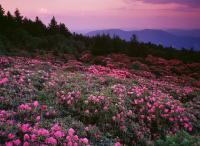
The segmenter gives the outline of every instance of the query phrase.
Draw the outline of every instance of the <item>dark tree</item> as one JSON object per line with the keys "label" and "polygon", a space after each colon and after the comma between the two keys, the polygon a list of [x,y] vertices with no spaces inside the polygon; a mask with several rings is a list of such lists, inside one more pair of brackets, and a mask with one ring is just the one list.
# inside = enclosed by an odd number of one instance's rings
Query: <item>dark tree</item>
{"label": "dark tree", "polygon": [[54,16],[52,17],[54,18],[52,18],[50,23],[48,27],[48,30],[50,34],[54,34],[58,33],[59,29],[58,24],[57,26],[57,22]]}
{"label": "dark tree", "polygon": [[59,27],[59,33],[60,33],[66,36],[67,37],[71,36],[71,34],[68,29],[65,25],[64,23],[60,23],[58,27]]}
{"label": "dark tree", "polygon": [[130,43],[138,43],[138,40],[136,35],[134,33],[131,37],[130,41],[132,42]]}
{"label": "dark tree", "polygon": [[4,15],[5,13],[5,12],[2,6],[0,4],[0,17]]}
{"label": "dark tree", "polygon": [[21,16],[20,12],[17,8],[15,12],[14,11],[15,17],[15,19],[17,23],[22,23],[23,16]]}
{"label": "dark tree", "polygon": [[7,16],[8,19],[13,19],[13,17],[11,13],[9,12],[11,11],[8,11],[6,16]]}

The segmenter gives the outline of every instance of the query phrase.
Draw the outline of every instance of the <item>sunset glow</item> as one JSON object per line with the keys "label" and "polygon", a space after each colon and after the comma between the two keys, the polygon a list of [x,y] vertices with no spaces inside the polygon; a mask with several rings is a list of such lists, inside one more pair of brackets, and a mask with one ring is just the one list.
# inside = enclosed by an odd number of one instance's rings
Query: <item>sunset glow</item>
{"label": "sunset glow", "polygon": [[8,12],[8,10],[12,12],[18,7],[22,14],[29,18],[33,19],[38,15],[47,25],[54,14],[58,22],[64,22],[68,26],[70,30],[91,30],[96,29],[115,28],[132,29],[155,28],[160,28],[164,29],[169,28],[183,28],[185,29],[200,28],[200,3],[195,0],[176,0],[172,1],[164,0],[72,0],[74,1],[68,0],[36,0],[32,1],[28,0],[19,0],[15,1],[11,0],[1,0],[2,5]]}

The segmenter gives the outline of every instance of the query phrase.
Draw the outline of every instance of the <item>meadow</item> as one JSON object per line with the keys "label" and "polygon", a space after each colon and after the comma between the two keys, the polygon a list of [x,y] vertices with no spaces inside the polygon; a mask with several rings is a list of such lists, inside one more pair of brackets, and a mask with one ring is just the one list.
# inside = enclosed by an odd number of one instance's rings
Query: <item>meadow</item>
{"label": "meadow", "polygon": [[93,56],[89,51],[85,51],[78,58],[71,54],[63,54],[64,58],[58,58],[50,54],[40,55],[33,57],[5,56],[0,56],[0,145],[13,146],[24,145],[22,146],[37,145],[45,146],[50,145],[77,146],[102,145],[108,146],[139,145],[166,146],[170,145],[185,146],[192,145],[196,146],[200,145],[199,137],[200,125],[200,63],[185,63],[176,59],[172,59],[168,60],[150,55],[144,58],[138,57],[131,57],[124,54],[112,54],[100,56]]}

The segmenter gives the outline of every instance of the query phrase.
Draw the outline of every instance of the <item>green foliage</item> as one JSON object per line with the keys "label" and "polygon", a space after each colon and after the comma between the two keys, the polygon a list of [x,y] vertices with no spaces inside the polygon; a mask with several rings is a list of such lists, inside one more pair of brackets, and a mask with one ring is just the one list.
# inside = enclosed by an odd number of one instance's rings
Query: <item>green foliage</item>
{"label": "green foliage", "polygon": [[161,139],[156,141],[155,144],[155,146],[198,146],[200,144],[200,140],[199,139],[192,136],[186,132],[185,131],[181,131],[176,134],[177,135],[171,136],[167,136],[165,140]]}

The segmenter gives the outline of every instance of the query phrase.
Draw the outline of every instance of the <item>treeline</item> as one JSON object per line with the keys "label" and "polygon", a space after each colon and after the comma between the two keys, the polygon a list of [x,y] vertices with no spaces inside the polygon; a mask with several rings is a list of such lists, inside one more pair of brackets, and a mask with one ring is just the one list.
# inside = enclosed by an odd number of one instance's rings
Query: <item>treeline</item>
{"label": "treeline", "polygon": [[111,53],[122,53],[126,54],[130,56],[139,57],[144,57],[150,54],[155,56],[159,56],[167,59],[176,58],[188,62],[200,61],[200,52],[186,51],[187,50],[178,51],[173,48],[165,48],[161,45],[156,45],[149,43],[142,43],[138,42],[136,37],[134,34],[130,42],[123,40],[116,36],[112,38],[108,35],[104,35],[92,37],[83,36],[82,34],[71,33],[64,23],[57,23],[55,17],[52,18],[48,26],[46,26],[37,16],[34,21],[27,18],[21,15],[20,11],[17,9],[12,16],[11,12],[6,12],[0,4],[0,55],[35,55],[39,53],[42,54],[49,52],[51,52],[55,55],[61,55],[64,53],[72,53],[77,56],[84,51],[91,51],[95,55],[105,55]]}

